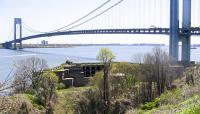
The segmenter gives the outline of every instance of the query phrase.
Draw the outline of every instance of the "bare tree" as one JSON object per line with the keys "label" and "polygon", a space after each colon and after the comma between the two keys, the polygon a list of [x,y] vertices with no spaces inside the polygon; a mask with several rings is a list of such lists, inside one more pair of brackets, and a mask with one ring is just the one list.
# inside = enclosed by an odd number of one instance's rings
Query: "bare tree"
{"label": "bare tree", "polygon": [[173,69],[169,68],[171,67],[172,60],[171,59],[167,54],[167,53],[163,51],[159,48],[154,48],[152,53],[149,53],[144,56],[144,64],[141,65],[140,70],[140,78],[143,83],[142,84],[143,89],[141,92],[141,94],[145,97],[143,100],[144,102],[149,101],[151,101],[157,94],[158,96],[165,91],[165,88],[169,87],[171,81],[168,81],[173,72],[171,71],[172,72],[168,72]]}
{"label": "bare tree", "polygon": [[0,81],[0,93],[4,93],[5,91],[10,89],[14,86],[16,85],[11,85],[12,78],[11,75],[13,71],[13,69],[11,69],[11,70],[8,75],[7,75],[5,79],[2,83]]}
{"label": "bare tree", "polygon": [[131,58],[134,63],[137,63],[142,64],[143,63],[143,59],[144,55],[145,54],[139,53],[136,54],[131,57],[133,58]]}
{"label": "bare tree", "polygon": [[48,68],[46,60],[35,57],[29,57],[31,58],[26,58],[28,59],[18,61],[15,65],[16,69],[15,75],[14,84],[19,83],[20,83],[19,85],[14,88],[14,92],[22,92],[26,91],[26,90],[31,88],[36,90],[38,89],[38,85],[42,74],[44,70],[46,70]]}
{"label": "bare tree", "polygon": [[32,57],[24,60],[19,61],[16,65],[16,68],[15,79],[13,83],[14,84],[19,84],[13,88],[15,89],[13,89],[15,93],[30,91],[35,95],[35,100],[41,104],[46,108],[46,114],[52,114],[53,112],[53,105],[55,102],[57,98],[56,94],[56,90],[58,79],[58,77],[52,72],[47,70],[47,62],[43,59],[41,59],[36,57]]}

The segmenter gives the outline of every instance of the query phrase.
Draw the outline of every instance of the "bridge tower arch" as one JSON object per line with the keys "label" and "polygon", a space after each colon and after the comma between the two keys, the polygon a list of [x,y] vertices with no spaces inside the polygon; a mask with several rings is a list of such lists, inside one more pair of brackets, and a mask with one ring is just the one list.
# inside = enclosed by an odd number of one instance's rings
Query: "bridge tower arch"
{"label": "bridge tower arch", "polygon": [[[17,43],[19,43],[19,48],[22,49],[22,39],[21,41],[22,35],[22,22],[21,18],[14,18],[14,43],[13,41],[14,45],[13,49],[17,49]],[[17,37],[20,37],[18,39],[20,40],[17,40]],[[19,36],[16,35],[18,35],[17,33],[19,33],[19,35]]]}

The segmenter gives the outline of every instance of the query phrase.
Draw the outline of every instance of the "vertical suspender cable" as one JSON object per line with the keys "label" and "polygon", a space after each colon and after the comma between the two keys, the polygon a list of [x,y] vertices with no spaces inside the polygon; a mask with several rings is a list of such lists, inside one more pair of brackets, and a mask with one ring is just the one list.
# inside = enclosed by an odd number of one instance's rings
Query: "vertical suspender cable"
{"label": "vertical suspender cable", "polygon": [[[133,21],[133,25],[137,27],[138,29],[139,27],[139,19],[138,18],[139,14],[139,10],[138,7],[139,9],[138,4],[139,3],[138,0],[136,0],[136,2],[133,1],[133,5],[135,8],[134,12],[136,13],[134,15],[132,12],[131,16],[132,15],[134,20]],[[136,6],[136,4],[137,4],[137,5]]]}
{"label": "vertical suspender cable", "polygon": [[159,0],[160,4],[160,10],[159,8],[160,12],[160,27],[162,27],[162,0]]}
{"label": "vertical suspender cable", "polygon": [[143,0],[143,7],[144,13],[143,17],[144,21],[143,27],[144,29],[147,23],[147,18],[146,20],[147,14],[147,0]]}
{"label": "vertical suspender cable", "polygon": [[[39,31],[35,29],[34,30],[34,31],[38,31],[40,33],[55,32],[61,30],[70,26],[78,22],[92,14],[107,4],[112,0],[108,0],[102,4],[87,14],[80,18],[65,26],[58,28],[54,30],[43,32]],[[32,28],[31,28],[32,30],[34,29]]]}
{"label": "vertical suspender cable", "polygon": [[197,17],[193,17],[196,18],[197,18],[197,25],[200,29],[200,15],[199,10],[200,12],[200,7],[198,6],[200,3],[200,1],[198,0],[197,1],[196,6],[197,8],[195,12],[196,12]]}
{"label": "vertical suspender cable", "polygon": [[149,27],[150,21],[151,23],[150,18],[150,1],[148,0],[146,2],[145,0],[146,7],[145,5],[146,17],[145,15],[146,21],[145,28]]}
{"label": "vertical suspender cable", "polygon": [[67,29],[65,29],[65,31],[70,30],[77,27],[82,25],[100,16],[110,10],[114,7],[118,5],[119,4],[125,0],[121,0],[119,1],[113,5],[103,11],[96,15],[83,22],[73,26]]}
{"label": "vertical suspender cable", "polygon": [[139,8],[138,7],[139,11],[138,10],[139,13],[139,17],[138,15],[139,19],[139,25],[141,28],[141,0],[139,0],[139,6],[138,4]]}
{"label": "vertical suspender cable", "polygon": [[153,15],[154,19],[153,17],[154,22],[154,26],[156,26],[156,0],[154,0],[154,4],[153,2],[154,5],[154,9],[153,7],[154,11],[154,17]]}

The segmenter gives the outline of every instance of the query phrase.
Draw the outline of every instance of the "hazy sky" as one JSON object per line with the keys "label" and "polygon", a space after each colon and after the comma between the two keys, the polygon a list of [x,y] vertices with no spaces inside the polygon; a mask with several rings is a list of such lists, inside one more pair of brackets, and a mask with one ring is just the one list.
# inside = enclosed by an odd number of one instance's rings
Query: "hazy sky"
{"label": "hazy sky", "polygon": [[[14,18],[18,17],[22,18],[22,24],[44,32],[54,30],[58,28],[66,25],[80,18],[99,6],[108,0],[0,0],[0,42],[5,42],[5,41],[13,39],[13,28]],[[144,27],[149,28],[150,26],[163,27],[169,27],[169,0],[124,0],[123,2],[106,13],[99,17],[79,27],[73,29],[73,30],[88,29],[98,29],[121,28],[140,28]],[[24,41],[26,43],[40,43],[44,39],[49,41],[49,43],[163,43],[168,44],[169,36],[161,35],[75,35],[73,36],[61,36],[45,38],[41,38],[32,40]],[[196,11],[200,11],[200,0],[192,0],[192,26],[200,26],[200,14]],[[111,0],[108,4],[98,11],[83,20],[82,22],[90,18],[104,10],[120,0]],[[37,33],[32,33],[28,31],[23,28],[23,36],[32,35]],[[200,37],[192,37],[192,43],[200,43]],[[181,24],[181,17],[180,18],[180,26]],[[181,8],[181,3],[180,4],[180,10]]]}

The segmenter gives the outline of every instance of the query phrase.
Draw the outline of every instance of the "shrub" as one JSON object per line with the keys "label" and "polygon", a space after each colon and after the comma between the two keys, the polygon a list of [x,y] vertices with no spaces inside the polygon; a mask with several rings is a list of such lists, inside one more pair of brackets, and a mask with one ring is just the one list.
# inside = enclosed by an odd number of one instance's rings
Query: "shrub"
{"label": "shrub", "polygon": [[160,99],[158,98],[157,97],[154,101],[145,103],[141,108],[143,110],[150,110],[159,106]]}
{"label": "shrub", "polygon": [[80,97],[77,105],[76,110],[77,113],[86,114],[97,114],[95,113],[99,114],[103,113],[104,107],[104,103],[102,98],[100,98],[98,94],[95,93],[97,93],[96,90],[94,90],[90,89],[90,90],[84,92]]}
{"label": "shrub", "polygon": [[44,72],[42,76],[41,74],[41,80],[39,84],[39,85],[38,89],[39,88],[36,93],[36,97],[39,103],[40,101],[42,105],[43,104],[46,107],[48,103],[53,102],[51,101],[55,100],[56,94],[56,90],[58,79],[58,78],[55,73],[48,71],[49,72]]}
{"label": "shrub", "polygon": [[57,88],[58,90],[62,89],[66,89],[66,85],[65,84],[61,82],[62,83],[59,83]]}

